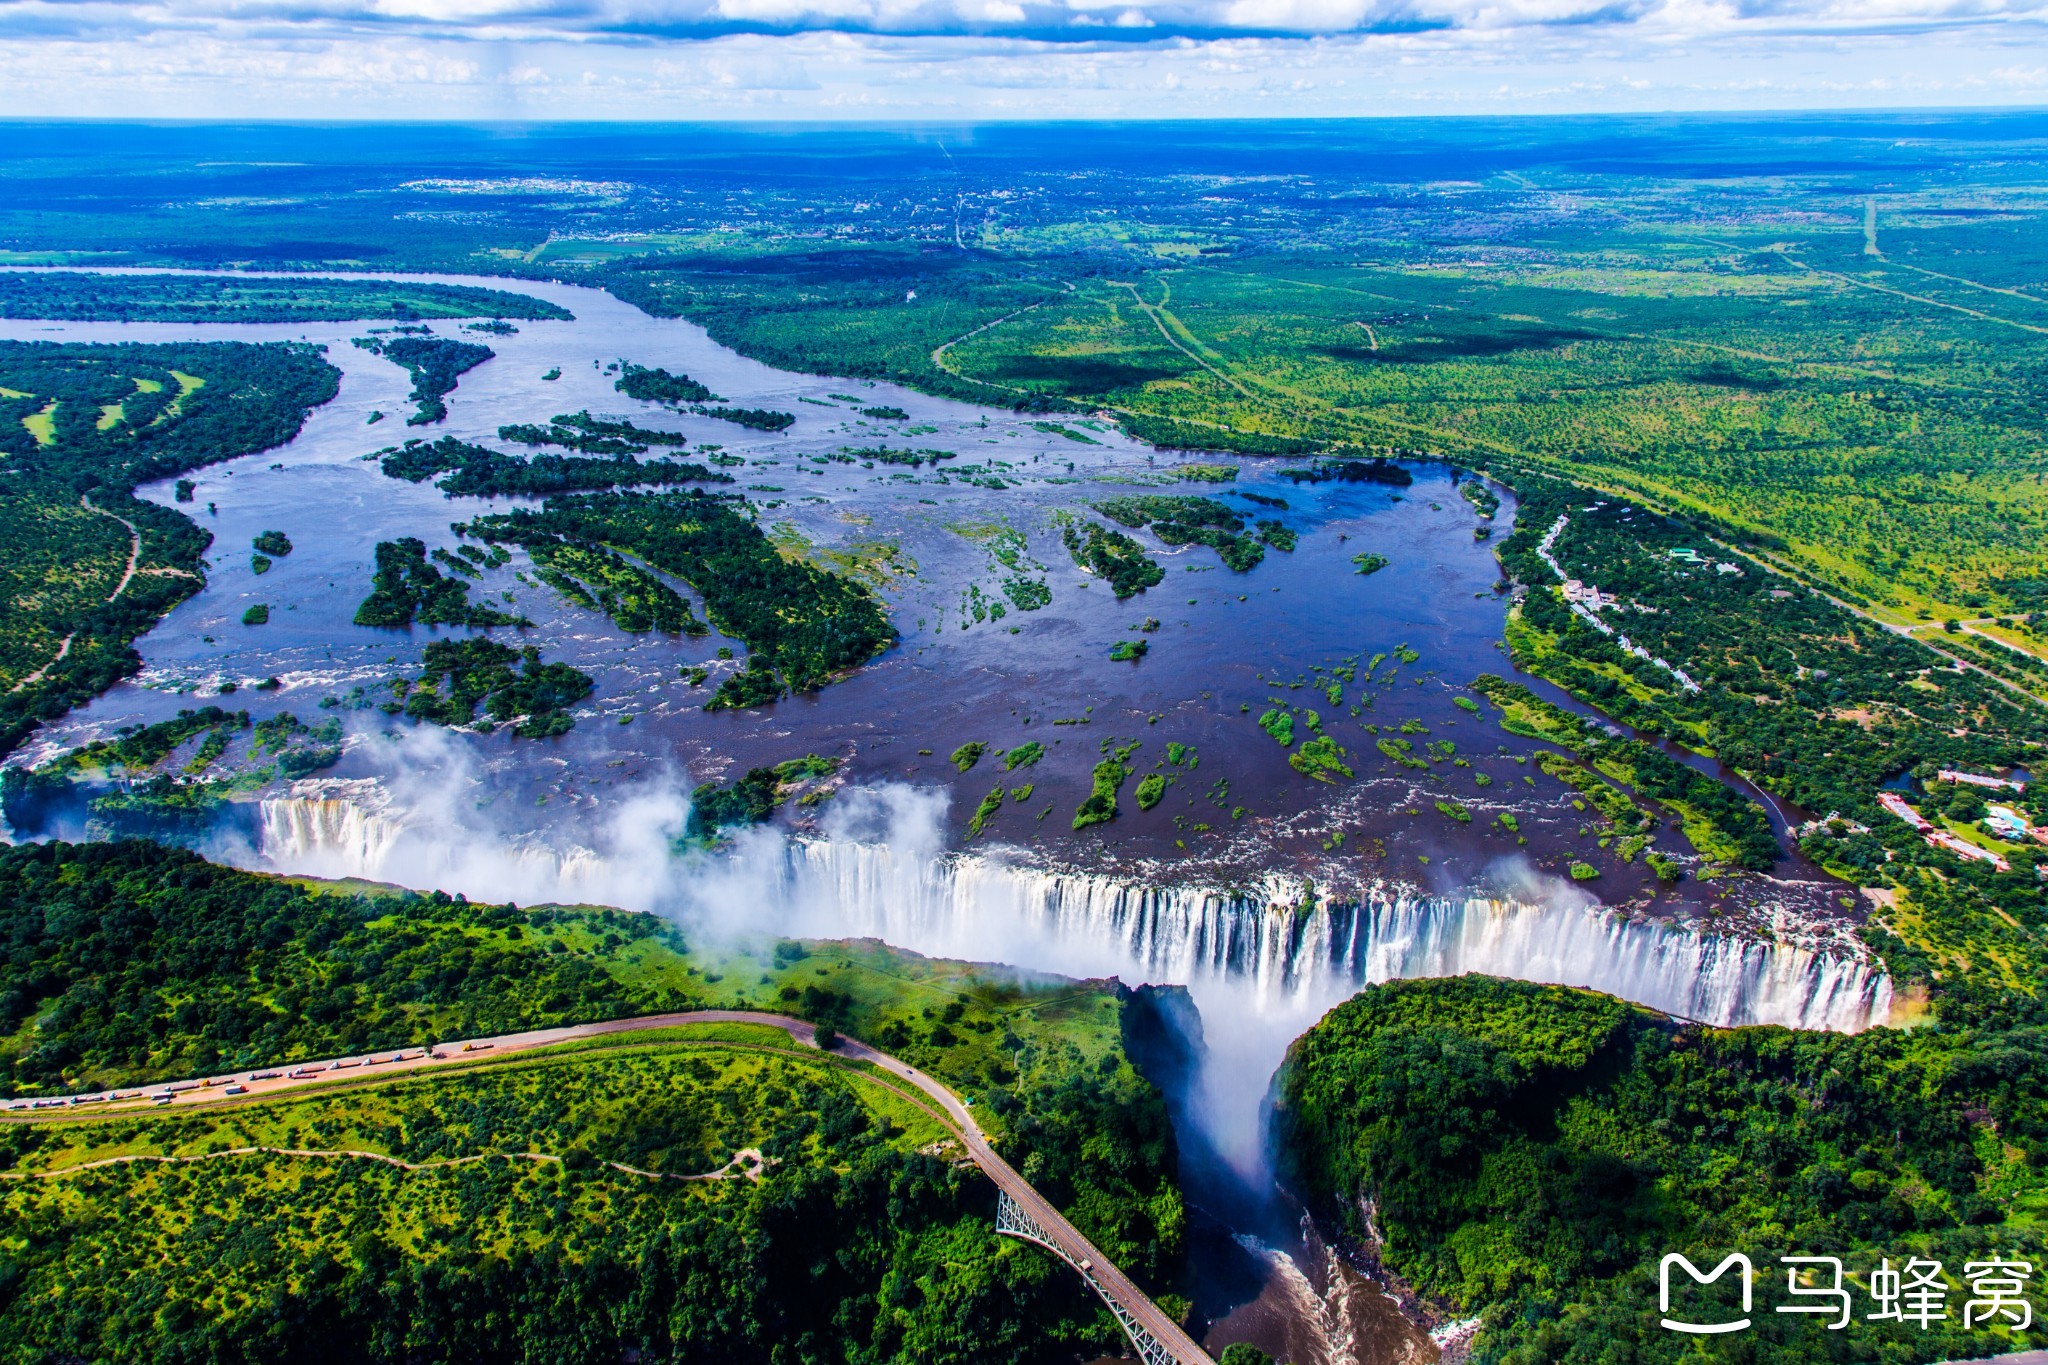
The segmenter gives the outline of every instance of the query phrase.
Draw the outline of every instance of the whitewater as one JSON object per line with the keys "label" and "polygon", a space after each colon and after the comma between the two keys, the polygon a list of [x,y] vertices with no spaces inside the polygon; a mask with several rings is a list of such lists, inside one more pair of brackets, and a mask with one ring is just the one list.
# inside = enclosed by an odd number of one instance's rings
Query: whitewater
{"label": "whitewater", "polygon": [[1269,1083],[1289,1044],[1333,1006],[1370,983],[1475,973],[1597,990],[1686,1019],[1719,1026],[1762,1024],[1850,1032],[1887,1022],[1893,1001],[1890,978],[1867,960],[1792,942],[1742,939],[1632,920],[1599,907],[1556,880],[1527,877],[1528,896],[1433,896],[1381,882],[1342,894],[1273,875],[1250,889],[1143,883],[1037,864],[1015,849],[962,852],[943,847],[944,795],[899,784],[844,790],[818,834],[748,829],[719,851],[677,851],[688,803],[673,790],[653,789],[620,805],[588,844],[501,833],[455,802],[398,803],[379,783],[313,781],[261,802],[258,842],[237,859],[269,870],[384,881],[487,899],[604,903],[668,915],[694,931],[745,940],[770,935],[821,938],[869,937],[927,955],[1084,977],[1186,987],[1202,1016],[1204,1052],[1196,1108],[1216,1152],[1248,1178],[1264,1169],[1263,1114]]}

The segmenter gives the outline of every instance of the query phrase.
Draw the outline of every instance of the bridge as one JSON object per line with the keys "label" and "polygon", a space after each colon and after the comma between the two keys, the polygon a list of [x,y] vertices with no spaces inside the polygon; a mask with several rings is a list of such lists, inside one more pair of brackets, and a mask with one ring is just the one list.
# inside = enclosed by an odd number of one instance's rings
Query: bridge
{"label": "bridge", "polygon": [[1000,1186],[996,1232],[1032,1242],[1054,1253],[1073,1267],[1110,1308],[1144,1365],[1195,1365],[1211,1358],[1141,1293],[1134,1298],[1125,1292],[1129,1284],[1113,1265],[1086,1257],[1076,1259],[1064,1243],[1063,1235],[1042,1225]]}
{"label": "bridge", "polygon": [[[283,1066],[229,1076],[218,1076],[36,1101],[16,1100],[0,1111],[0,1120],[80,1118],[157,1103],[180,1108],[244,1103],[320,1085],[386,1079],[457,1068],[582,1039],[692,1024],[746,1023],[783,1029],[797,1042],[817,1047],[815,1026],[787,1016],[752,1011],[708,1010],[673,1013],[444,1043],[433,1046]],[[902,1079],[921,1093],[903,1096],[952,1127],[977,1167],[998,1187],[998,1232],[1043,1247],[1074,1268],[1109,1307],[1145,1365],[1215,1365],[1211,1357],[993,1149],[964,1102],[943,1083],[892,1056],[842,1034],[831,1056],[872,1065],[900,1095]]]}

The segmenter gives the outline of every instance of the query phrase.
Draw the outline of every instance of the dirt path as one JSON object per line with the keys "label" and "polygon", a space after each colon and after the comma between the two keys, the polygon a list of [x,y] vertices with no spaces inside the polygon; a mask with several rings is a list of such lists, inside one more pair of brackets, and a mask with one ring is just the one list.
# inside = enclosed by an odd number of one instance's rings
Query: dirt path
{"label": "dirt path", "polygon": [[[133,523],[91,503],[89,496],[81,494],[80,503],[86,510],[111,517],[127,528],[131,538],[130,552],[123,575],[106,600],[109,604],[119,598],[137,573],[141,544],[140,531]],[[42,681],[51,670],[67,658],[76,635],[75,631],[63,638],[56,653],[50,661],[16,683],[10,691],[16,693],[33,684]]]}
{"label": "dirt path", "polygon": [[124,572],[119,582],[106,600],[111,603],[122,594],[136,575],[141,547],[141,538],[139,530],[132,522],[106,509],[99,508],[89,500],[89,495],[81,494],[80,505],[88,510],[110,517],[126,527],[130,534],[131,542],[130,552]]}
{"label": "dirt path", "polygon": [[1910,301],[1963,314],[1975,319],[2038,334],[2048,334],[2048,327],[2024,323],[1946,301],[1912,293],[1893,287],[1814,267],[1788,254],[1784,259],[1810,273],[1858,288],[1886,294]]}
{"label": "dirt path", "polygon": [[[1135,305],[1153,321],[1161,336],[1167,343],[1247,399],[1258,401],[1259,397],[1222,366],[1219,358],[1213,360],[1200,352],[1191,332],[1165,309],[1170,297],[1170,285],[1162,277],[1162,301],[1157,306],[1146,302],[1135,284],[1121,281],[1109,282],[1128,291]],[[1176,328],[1188,338],[1186,342],[1174,332]],[[1168,324],[1169,318],[1175,325],[1172,329]]]}
{"label": "dirt path", "polygon": [[[494,1152],[414,1163],[382,1153],[351,1149],[311,1149],[253,1145],[185,1155],[134,1154],[111,1157],[37,1173],[0,1172],[0,1180],[49,1180],[69,1177],[88,1171],[129,1164],[178,1164],[257,1154],[308,1158],[326,1158],[373,1161],[411,1172],[460,1166],[498,1159],[560,1164],[566,1160],[560,1155],[529,1152]],[[607,1160],[597,1163],[627,1174],[656,1180],[701,1181],[741,1178],[756,1179],[762,1158],[757,1149],[742,1149],[726,1166],[708,1174],[682,1175],[654,1172]]]}
{"label": "dirt path", "polygon": [[[943,343],[931,351],[929,358],[935,368],[953,378],[1000,391],[1028,395],[1030,391],[1019,387],[995,382],[964,374],[948,365],[944,358],[946,352],[958,345],[1007,322],[1059,300],[1066,296],[1054,296],[1012,311],[989,321]],[[1061,281],[1069,297],[1076,288],[1071,282]]]}

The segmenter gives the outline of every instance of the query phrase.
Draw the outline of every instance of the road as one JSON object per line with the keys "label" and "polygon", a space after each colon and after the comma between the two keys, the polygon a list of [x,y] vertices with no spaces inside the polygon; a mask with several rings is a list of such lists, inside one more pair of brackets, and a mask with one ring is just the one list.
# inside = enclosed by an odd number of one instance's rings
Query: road
{"label": "road", "polygon": [[[385,1080],[464,1067],[580,1040],[693,1024],[758,1024],[782,1030],[800,1044],[817,1047],[815,1026],[786,1016],[750,1011],[707,1010],[648,1016],[465,1040],[325,1060],[39,1101],[13,1100],[0,1115],[14,1121],[91,1116],[152,1106],[177,1110],[242,1103],[297,1090],[368,1079]],[[1100,1293],[1112,1299],[1184,1365],[1213,1365],[1209,1355],[995,1151],[964,1101],[939,1080],[883,1052],[841,1035],[830,1057],[873,1066],[893,1082],[900,1077],[937,1105],[940,1117],[952,1126],[975,1164],[1038,1223],[1072,1264],[1085,1264]],[[160,1104],[153,1096],[173,1095]]]}

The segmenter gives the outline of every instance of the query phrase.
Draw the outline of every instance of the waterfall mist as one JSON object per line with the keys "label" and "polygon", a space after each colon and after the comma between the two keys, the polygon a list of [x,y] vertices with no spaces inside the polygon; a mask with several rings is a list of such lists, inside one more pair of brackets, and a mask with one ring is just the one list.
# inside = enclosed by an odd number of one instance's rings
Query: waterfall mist
{"label": "waterfall mist", "polygon": [[1022,850],[945,851],[946,794],[898,783],[839,791],[815,835],[793,836],[769,826],[740,831],[720,853],[676,851],[688,804],[677,780],[648,783],[581,828],[567,823],[547,836],[501,830],[450,746],[408,738],[393,755],[408,775],[382,788],[373,783],[308,782],[262,804],[258,847],[221,853],[274,870],[368,878],[492,900],[597,902],[671,915],[697,934],[741,941],[775,935],[821,938],[873,937],[923,954],[1060,973],[1185,986],[1200,1012],[1199,1065],[1184,1104],[1216,1158],[1253,1188],[1267,1178],[1263,1115],[1269,1085],[1289,1043],[1331,1007],[1370,982],[1473,972],[1593,988],[1688,1018],[1719,1025],[1766,1023],[1854,1031],[1887,1018],[1890,981],[1865,963],[1788,944],[1741,941],[1627,921],[1597,909],[1573,888],[1521,865],[1500,867],[1490,881],[1514,886],[1513,898],[1427,896],[1382,883],[1359,887],[1352,898],[1305,897],[1306,887],[1277,875],[1250,889],[1150,886],[1033,864]]}

